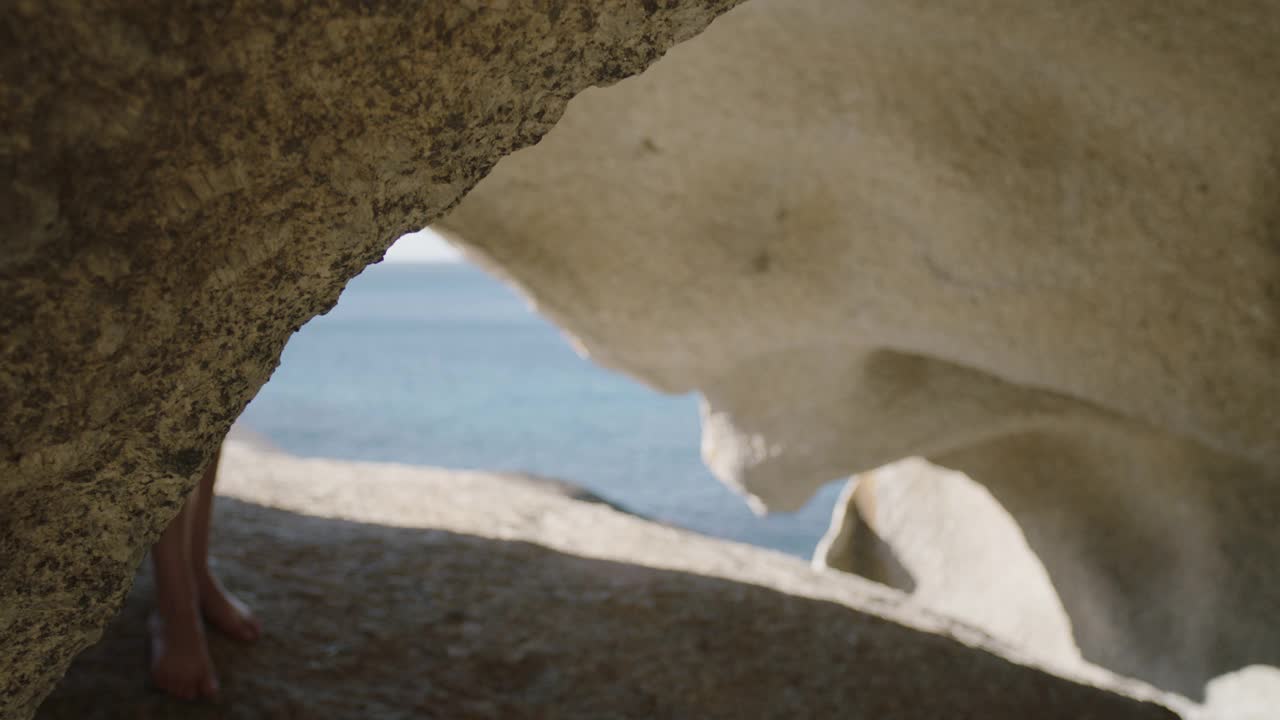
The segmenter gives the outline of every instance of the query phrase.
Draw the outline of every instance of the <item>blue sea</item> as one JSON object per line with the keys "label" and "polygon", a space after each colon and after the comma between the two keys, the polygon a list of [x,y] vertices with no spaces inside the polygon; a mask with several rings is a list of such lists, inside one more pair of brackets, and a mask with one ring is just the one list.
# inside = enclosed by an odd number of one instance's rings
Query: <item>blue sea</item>
{"label": "blue sea", "polygon": [[695,531],[808,557],[827,526],[838,485],[829,486],[801,512],[755,517],[740,498],[719,483],[702,464],[699,454],[700,432],[696,396],[664,396],[623,375],[600,368],[576,354],[556,327],[536,314],[513,290],[475,267],[463,263],[383,264],[371,266],[351,282],[334,310],[305,325],[287,344],[280,366],[249,407],[240,421],[284,450],[298,455],[404,463],[464,469],[520,471],[568,480],[637,513]]}

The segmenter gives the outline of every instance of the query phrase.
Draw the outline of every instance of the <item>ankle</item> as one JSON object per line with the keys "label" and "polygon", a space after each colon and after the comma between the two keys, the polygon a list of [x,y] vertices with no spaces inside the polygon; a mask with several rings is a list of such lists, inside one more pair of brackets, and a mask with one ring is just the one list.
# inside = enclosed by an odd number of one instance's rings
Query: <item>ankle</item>
{"label": "ankle", "polygon": [[199,583],[193,583],[190,587],[176,589],[158,590],[156,594],[156,614],[167,624],[185,625],[198,623],[200,617],[199,602]]}
{"label": "ankle", "polygon": [[204,577],[213,575],[207,558],[202,560],[197,560],[193,559],[191,563],[191,570],[194,577],[198,579]]}
{"label": "ankle", "polygon": [[214,573],[207,571],[198,571],[196,575],[196,589],[198,604],[203,604],[226,594],[226,590],[218,577]]}
{"label": "ankle", "polygon": [[175,641],[181,644],[191,644],[195,642],[203,642],[204,634],[202,617],[197,606],[188,607],[184,605],[180,607],[158,607],[155,616],[159,621],[164,634],[170,641]]}
{"label": "ankle", "polygon": [[203,591],[211,586],[216,586],[220,585],[218,578],[207,564],[197,564],[193,569],[193,576],[196,582],[197,588]]}

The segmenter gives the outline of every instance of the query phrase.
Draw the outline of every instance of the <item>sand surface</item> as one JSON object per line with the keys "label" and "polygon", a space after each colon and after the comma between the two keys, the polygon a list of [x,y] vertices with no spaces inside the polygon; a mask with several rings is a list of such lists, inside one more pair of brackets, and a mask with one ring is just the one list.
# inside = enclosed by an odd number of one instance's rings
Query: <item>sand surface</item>
{"label": "sand surface", "polygon": [[[925,613],[897,593],[847,575],[817,572],[798,559],[656,525],[603,504],[574,499],[572,489],[527,478],[292,457],[235,440],[224,451],[216,521],[215,564],[228,586],[252,604],[268,626],[266,637],[249,648],[214,637],[212,651],[224,689],[219,704],[173,702],[146,687],[144,619],[150,608],[151,582],[145,564],[125,608],[99,644],[85,653],[41,711],[39,718],[875,718],[1172,718],[1169,710],[1047,674],[974,646],[990,643],[982,634]],[[1098,676],[1092,680],[1138,696],[1150,692],[1136,684]]]}

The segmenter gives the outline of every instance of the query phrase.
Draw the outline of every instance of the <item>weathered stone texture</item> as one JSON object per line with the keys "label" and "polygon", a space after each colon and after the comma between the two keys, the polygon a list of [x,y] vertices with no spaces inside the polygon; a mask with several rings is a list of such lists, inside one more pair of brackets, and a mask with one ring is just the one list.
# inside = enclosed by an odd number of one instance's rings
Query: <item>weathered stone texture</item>
{"label": "weathered stone texture", "polygon": [[269,628],[266,638],[250,647],[215,637],[213,648],[221,679],[220,704],[183,703],[146,690],[139,681],[151,584],[146,568],[123,613],[100,644],[82,655],[37,716],[42,720],[204,720],[424,718],[447,720],[778,720],[846,718],[873,720],[1175,720],[1168,698],[1136,683],[1099,672],[1084,685],[1002,657],[980,633],[926,612],[900,594],[844,573],[815,573],[797,558],[662,526],[598,504],[570,500],[571,490],[513,476],[298,458],[233,444],[223,453],[215,551],[223,579],[251,602]]}
{"label": "weathered stone texture", "polygon": [[41,2],[17,0],[0,9],[0,419],[0,717],[23,716],[46,693],[74,653],[91,641],[122,599],[142,552],[169,517],[223,433],[270,373],[290,332],[334,303],[343,285],[400,234],[423,227],[449,207],[503,155],[540,137],[579,89],[637,72],[674,43],[695,33],[735,0],[643,2],[576,1],[514,2]]}
{"label": "weathered stone texture", "polygon": [[1196,697],[1213,676],[1255,663],[1280,665],[1280,534],[1280,33],[1280,6],[1264,0],[904,2],[854,3],[837,0],[756,0],[735,9],[642,75],[574,98],[558,126],[537,145],[508,156],[439,226],[520,286],[598,361],[674,392],[700,390],[704,397],[703,453],[712,469],[762,507],[795,509],[824,483],[912,455],[967,472],[1010,509],[1056,585],[1086,658]]}
{"label": "weathered stone texture", "polygon": [[985,630],[1001,640],[1047,662],[1069,667],[1081,664],[1080,651],[1073,639],[1072,625],[1040,559],[1031,550],[1015,522],[985,488],[959,472],[939,468],[918,458],[900,461],[850,479],[835,506],[831,525],[812,556],[815,567],[853,573],[909,593],[915,602]]}

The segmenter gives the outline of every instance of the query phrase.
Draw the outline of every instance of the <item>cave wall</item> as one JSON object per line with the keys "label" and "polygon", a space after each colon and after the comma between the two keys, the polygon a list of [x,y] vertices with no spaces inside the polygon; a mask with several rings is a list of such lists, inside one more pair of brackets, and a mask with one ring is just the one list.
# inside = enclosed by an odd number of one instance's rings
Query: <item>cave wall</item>
{"label": "cave wall", "polygon": [[[578,95],[545,139],[504,159],[437,227],[462,241],[471,255],[517,284],[596,361],[673,392],[699,391],[703,398],[703,457],[714,472],[761,509],[796,510],[823,484],[915,455],[967,473],[1010,510],[1048,571],[1087,659],[1198,699],[1214,676],[1253,664],[1280,666],[1280,571],[1280,225],[1280,9],[1262,0],[999,1],[972,5],[929,2],[851,3],[840,0],[756,0],[739,6],[638,76]],[[927,524],[941,515],[901,509],[924,544],[941,542]],[[981,522],[961,509],[949,522]]]}
{"label": "cave wall", "polygon": [[[1035,486],[1068,485],[1083,470],[1127,506],[1076,492],[1081,531],[1125,602],[1140,603],[1173,585],[1133,581],[1128,569],[1189,568],[1146,539],[1190,537],[1234,564],[1220,595],[1224,601],[1199,617],[1235,617],[1242,633],[1273,608],[1278,582],[1268,552],[1280,459],[1280,260],[1276,240],[1279,15],[1263,1],[988,3],[968,9],[919,1],[888,4],[753,1],[635,81],[584,93],[545,142],[509,157],[442,224],[479,259],[521,286],[597,360],[671,391],[701,390],[706,398],[704,450],[711,467],[762,505],[796,506],[820,483],[911,454],[947,458],[1012,488],[1036,466]],[[735,2],[385,2],[15,3],[0,9],[0,409],[0,716],[25,716],[117,608],[135,567],[233,420],[269,375],[289,334],[334,303],[343,285],[400,234],[437,220],[506,154],[539,139],[578,91],[637,72]],[[1137,435],[1192,470],[1181,493],[1160,478],[1158,462],[1124,438]],[[1265,634],[1245,655],[1272,660],[1277,645]],[[1021,518],[1046,510],[1023,482]],[[1133,517],[1137,541],[1102,542]],[[1046,468],[1024,444],[1071,459]],[[1221,503],[1196,504],[1226,486]]]}
{"label": "cave wall", "polygon": [[675,43],[696,33],[736,0],[637,2],[598,0],[487,3],[323,2],[19,2],[0,10],[0,408],[0,717],[23,717],[47,693],[75,653],[94,640],[119,605],[145,549],[172,515],[231,423],[270,374],[290,333],[333,305],[346,282],[381,255],[396,236],[425,226],[449,208],[505,154],[539,139],[579,90],[639,71]]}

